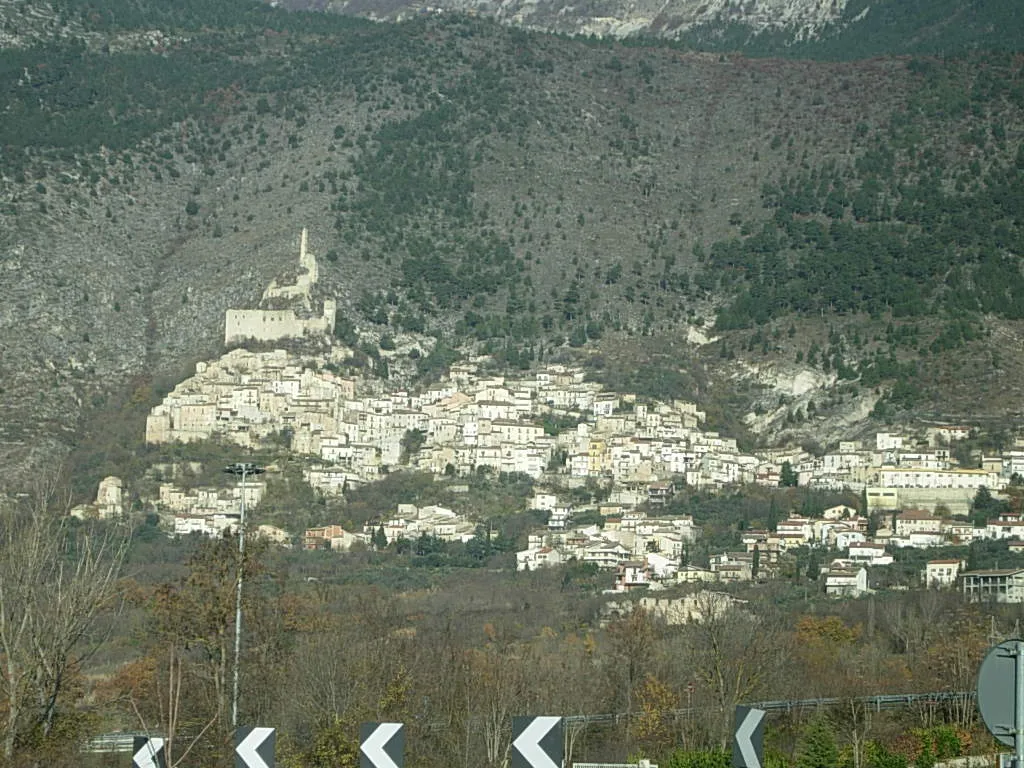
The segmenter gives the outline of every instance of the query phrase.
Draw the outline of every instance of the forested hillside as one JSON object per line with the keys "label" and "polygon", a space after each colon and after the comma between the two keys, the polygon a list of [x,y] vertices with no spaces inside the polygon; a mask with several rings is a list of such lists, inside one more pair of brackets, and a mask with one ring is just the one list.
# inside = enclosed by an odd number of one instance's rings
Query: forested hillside
{"label": "forested hillside", "polygon": [[[762,435],[798,435],[821,419],[856,428],[843,407],[883,399],[875,415],[899,419],[902,409],[990,415],[1016,410],[1012,379],[1019,349],[1022,80],[1020,59],[1007,54],[829,63],[756,59],[544,36],[450,15],[391,26],[329,16],[290,14],[255,4],[84,3],[70,1],[49,6],[6,6],[2,104],[3,326],[3,443],[11,462],[80,444],[86,416],[128,445],[142,434],[137,416],[196,359],[219,350],[224,308],[252,304],[270,278],[291,263],[290,239],[305,225],[324,264],[326,288],[342,300],[341,335],[373,356],[381,337],[402,332],[436,335],[439,350],[480,350],[515,368],[555,356],[584,355],[596,375],[651,395],[695,397],[732,430],[748,411],[763,415]],[[757,383],[767,368],[786,378],[811,369],[825,386],[799,402]],[[447,352],[419,366],[436,373]],[[688,348],[684,338],[717,342]]]}
{"label": "forested hillside", "polygon": [[844,4],[841,14],[830,24],[809,34],[797,24],[773,30],[758,31],[740,22],[712,22],[693,26],[677,36],[680,43],[708,51],[741,51],[747,55],[842,60],[852,60],[891,55],[961,56],[978,51],[1018,52],[1024,29],[1024,23],[1013,0],[853,0]]}

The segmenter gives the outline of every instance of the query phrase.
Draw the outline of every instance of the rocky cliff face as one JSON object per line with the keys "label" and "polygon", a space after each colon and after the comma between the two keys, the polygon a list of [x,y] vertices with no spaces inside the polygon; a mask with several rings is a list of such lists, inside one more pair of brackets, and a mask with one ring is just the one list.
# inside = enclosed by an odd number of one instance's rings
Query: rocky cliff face
{"label": "rocky cliff face", "polygon": [[672,38],[695,27],[739,25],[753,34],[782,30],[794,40],[812,39],[826,27],[839,21],[847,7],[847,0],[382,0],[330,0],[325,4],[317,0],[281,0],[279,4],[294,9],[320,9],[384,20],[405,19],[415,15],[442,12],[457,12],[493,17],[505,23],[526,28],[563,33],[617,38],[644,35]]}

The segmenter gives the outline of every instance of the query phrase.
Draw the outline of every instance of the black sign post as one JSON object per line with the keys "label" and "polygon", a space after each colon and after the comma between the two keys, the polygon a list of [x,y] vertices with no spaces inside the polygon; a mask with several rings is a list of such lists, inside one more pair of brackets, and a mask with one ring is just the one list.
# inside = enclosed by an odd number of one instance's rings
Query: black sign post
{"label": "black sign post", "polygon": [[732,753],[732,768],[763,768],[763,738],[765,711],[749,707],[737,706],[735,717],[735,728]]}
{"label": "black sign post", "polygon": [[529,717],[513,717],[511,768],[561,768],[564,761],[564,743],[562,717],[543,716]]}
{"label": "black sign post", "polygon": [[402,723],[386,722],[382,723],[364,723],[360,729],[360,768],[403,768],[404,760],[404,727]]}

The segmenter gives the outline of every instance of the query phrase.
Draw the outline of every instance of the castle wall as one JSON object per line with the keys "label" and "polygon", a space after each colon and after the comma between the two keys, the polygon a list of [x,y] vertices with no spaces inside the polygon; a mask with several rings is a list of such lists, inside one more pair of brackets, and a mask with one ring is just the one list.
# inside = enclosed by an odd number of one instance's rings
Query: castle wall
{"label": "castle wall", "polygon": [[306,331],[306,322],[298,318],[293,310],[237,310],[233,309],[226,312],[225,343],[247,339],[254,339],[260,341],[270,341],[287,338],[302,337]]}
{"label": "castle wall", "polygon": [[[268,341],[302,337],[306,335],[333,335],[337,303],[335,299],[324,299],[322,316],[308,319],[298,317],[294,309],[230,309],[226,311],[225,326],[225,345],[247,340]],[[304,313],[312,309],[311,290],[318,280],[318,268],[316,258],[307,248],[307,231],[303,229],[300,240],[299,271],[294,285],[279,286],[275,279],[264,293],[264,301],[270,299],[300,302]]]}
{"label": "castle wall", "polygon": [[331,335],[334,329],[336,303],[332,300],[326,300],[323,317],[307,319],[299,319],[293,310],[226,310],[225,343],[230,344],[234,342],[249,339],[260,341],[273,341],[290,338],[300,338],[307,334],[318,335]]}

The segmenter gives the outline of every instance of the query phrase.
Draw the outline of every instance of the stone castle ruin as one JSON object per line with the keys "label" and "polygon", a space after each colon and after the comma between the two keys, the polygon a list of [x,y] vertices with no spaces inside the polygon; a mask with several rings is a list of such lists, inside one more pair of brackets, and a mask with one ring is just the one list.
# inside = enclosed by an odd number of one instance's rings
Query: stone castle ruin
{"label": "stone castle ruin", "polygon": [[307,229],[302,229],[299,247],[299,262],[297,270],[278,277],[264,290],[259,309],[230,309],[226,311],[225,330],[225,345],[233,345],[249,340],[268,342],[312,336],[331,336],[334,331],[337,302],[333,299],[324,299],[318,308],[313,298],[313,290],[318,280],[318,265],[315,256],[307,250]]}

